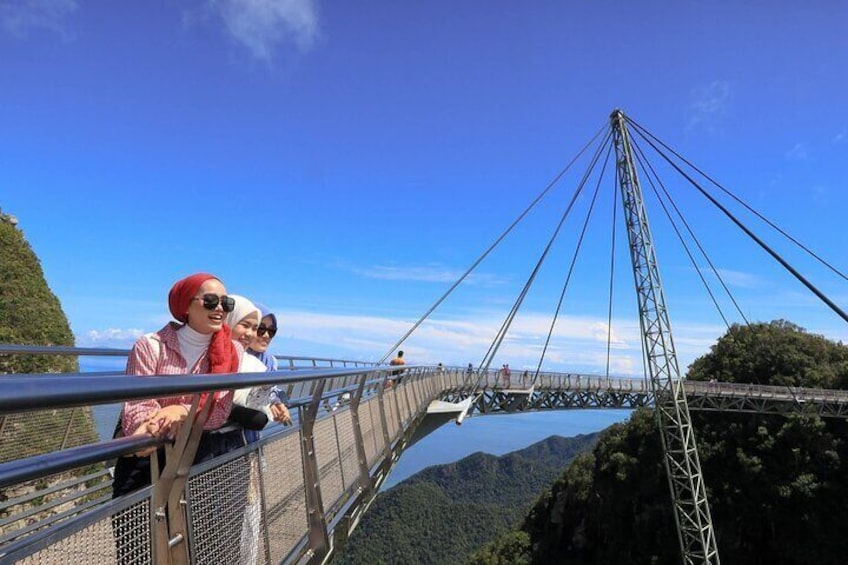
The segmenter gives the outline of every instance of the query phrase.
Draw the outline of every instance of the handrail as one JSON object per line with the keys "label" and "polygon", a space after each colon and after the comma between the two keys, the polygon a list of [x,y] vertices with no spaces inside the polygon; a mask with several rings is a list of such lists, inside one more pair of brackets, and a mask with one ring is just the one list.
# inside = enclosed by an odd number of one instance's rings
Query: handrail
{"label": "handrail", "polygon": [[83,378],[69,378],[62,374],[42,374],[8,375],[0,377],[0,413],[15,413],[47,408],[59,408],[111,403],[134,399],[144,399],[256,386],[294,383],[318,380],[329,377],[342,377],[368,373],[385,372],[387,368],[304,369],[258,373],[228,373],[197,375],[161,375],[143,376],[125,375],[118,378],[111,376],[95,376]]}
{"label": "handrail", "polygon": [[126,357],[129,353],[129,350],[106,348],[86,348],[71,346],[45,345],[22,345],[0,344],[0,354],[25,354],[48,355],[101,356],[122,356]]}
{"label": "handrail", "polygon": [[[0,355],[13,354],[56,355],[87,356],[119,356],[126,357],[131,353],[128,349],[47,345],[32,345],[0,344]],[[372,361],[352,360],[321,357],[273,355],[279,361],[286,361],[292,369],[297,367],[293,363],[297,361],[310,361],[315,367],[317,362],[324,363],[330,363],[332,367],[339,363],[344,367],[351,365],[355,367],[362,366],[378,366],[379,363]]]}
{"label": "handrail", "polygon": [[145,448],[164,444],[164,440],[144,435],[119,438],[104,442],[86,445],[43,454],[0,464],[0,488],[4,488],[9,486],[87,465],[96,463],[139,451]]}

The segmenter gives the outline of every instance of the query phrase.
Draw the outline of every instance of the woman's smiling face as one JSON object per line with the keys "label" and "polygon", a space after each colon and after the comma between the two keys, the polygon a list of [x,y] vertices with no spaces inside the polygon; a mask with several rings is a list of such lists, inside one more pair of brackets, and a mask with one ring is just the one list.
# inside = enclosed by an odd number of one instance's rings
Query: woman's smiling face
{"label": "woman's smiling face", "polygon": [[259,324],[259,313],[255,311],[242,318],[231,330],[233,339],[241,343],[246,349],[250,347],[256,336],[256,330]]}
{"label": "woman's smiling face", "polygon": [[[219,298],[226,295],[226,290],[222,282],[216,279],[207,279],[200,287],[195,295],[192,299],[187,311],[188,319],[188,325],[197,332],[203,334],[210,334],[219,331],[224,323],[225,314]],[[218,304],[213,310],[209,310],[204,307],[203,296],[207,294],[216,295],[219,299]]]}

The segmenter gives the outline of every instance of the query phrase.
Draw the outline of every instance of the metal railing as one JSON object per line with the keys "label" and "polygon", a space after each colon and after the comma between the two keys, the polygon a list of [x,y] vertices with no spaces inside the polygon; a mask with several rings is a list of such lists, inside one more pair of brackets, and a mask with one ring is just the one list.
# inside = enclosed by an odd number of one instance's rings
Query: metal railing
{"label": "metal railing", "polygon": [[[404,436],[426,413],[427,404],[442,390],[459,384],[459,379],[423,367],[407,366],[401,383],[386,389],[387,368],[359,362],[301,357],[284,357],[289,367],[273,373],[142,377],[108,374],[68,375],[8,375],[0,377],[0,416],[4,421],[36,412],[71,410],[82,412],[97,404],[272,384],[286,386],[296,425],[290,428],[275,426],[258,442],[191,469],[180,493],[162,492],[157,483],[123,498],[111,501],[107,469],[111,459],[157,443],[149,438],[124,438],[64,449],[58,448],[0,464],[2,539],[0,543],[0,562],[97,562],[178,563],[189,559],[194,563],[292,562],[328,554],[342,519],[373,495],[404,446]],[[116,355],[114,350],[1,347],[0,354]],[[186,529],[176,532],[171,506],[182,507]],[[14,490],[35,480],[41,484],[24,493]],[[299,365],[318,367],[304,370]]]}
{"label": "metal railing", "polygon": [[[349,361],[280,356],[288,367],[273,373],[140,377],[101,373],[0,375],[0,436],[3,448],[15,445],[17,456],[0,464],[0,562],[49,563],[77,561],[87,563],[267,563],[322,562],[352,530],[423,419],[432,399],[477,398],[472,407],[476,412],[643,406],[653,403],[646,380],[545,372],[534,383],[513,372],[508,384],[498,372],[468,376],[464,368],[406,366],[400,380],[390,374],[398,369]],[[91,411],[91,405],[281,383],[288,390],[295,426],[271,426],[259,441],[187,470],[184,481],[160,482],[112,501],[109,469],[114,459],[160,442],[144,436],[97,442],[73,442],[74,428],[65,421],[61,444],[46,445],[46,453],[34,451],[32,432],[38,427],[26,428],[26,416],[36,413],[67,414],[67,422]],[[687,381],[684,385],[693,409],[769,412],[768,406],[783,406],[777,413],[826,407],[840,417],[848,417],[848,392]],[[0,346],[0,354],[117,355],[116,350]],[[180,454],[170,447],[172,460]]]}

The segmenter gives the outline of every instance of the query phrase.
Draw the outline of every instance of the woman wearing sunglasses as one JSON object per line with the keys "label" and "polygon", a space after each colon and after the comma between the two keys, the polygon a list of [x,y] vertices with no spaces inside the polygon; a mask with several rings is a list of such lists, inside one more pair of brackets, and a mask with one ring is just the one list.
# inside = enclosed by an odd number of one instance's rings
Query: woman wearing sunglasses
{"label": "woman wearing sunglasses", "polygon": [[[256,332],[256,336],[247,351],[264,363],[268,371],[279,371],[276,358],[268,350],[270,344],[277,332],[277,318],[266,306],[256,303],[262,317]],[[280,418],[287,418],[290,424],[291,420],[286,405],[288,397],[283,386],[276,386],[271,389],[270,402],[275,421],[281,421]]]}
{"label": "woman wearing sunglasses", "polygon": [[[226,314],[234,309],[236,303],[227,294],[223,283],[214,274],[198,273],[176,282],[170,290],[168,301],[170,312],[176,320],[158,331],[143,336],[136,341],[128,357],[126,373],[132,375],[175,375],[237,372],[244,353],[243,346],[231,339],[231,332],[225,321]],[[161,438],[174,438],[188,415],[194,397],[190,395],[125,402],[120,424],[124,435],[150,435]],[[246,445],[241,430],[218,431],[227,421],[231,411],[234,392],[227,390],[208,394],[203,402],[212,402],[194,459],[195,463],[209,460]],[[119,458],[114,469],[113,499],[151,484],[151,461],[149,456],[156,448]],[[144,531],[146,517],[138,513],[121,513],[113,518],[113,528],[117,543],[118,563],[134,562],[133,532]],[[230,505],[231,524],[241,524],[247,493],[234,488],[211,502]],[[240,540],[240,530],[221,521],[215,525],[213,534],[217,542],[234,547]],[[229,468],[234,484],[246,484],[250,471],[245,461],[244,465],[232,464]],[[163,448],[159,448],[157,458],[161,471],[165,458]]]}
{"label": "woman wearing sunglasses", "polygon": [[[260,326],[261,312],[250,300],[242,296],[230,295],[235,301],[234,309],[226,315],[226,323],[231,327],[232,338],[240,343],[247,349],[257,337],[257,330]],[[274,407],[270,405],[271,399],[267,393],[262,393],[268,387],[256,387],[236,390],[234,395],[235,411],[239,407],[243,407],[247,410],[260,409],[270,419],[283,424],[292,423],[286,406]],[[269,369],[260,359],[253,355],[243,355],[238,372],[247,373],[264,372]],[[246,426],[245,435],[248,442],[256,441],[259,437],[257,430],[261,428],[256,426]],[[256,418],[248,414],[248,420],[255,422]]]}
{"label": "woman wearing sunglasses", "polygon": [[[242,345],[232,341],[230,328],[225,323],[226,313],[233,310],[235,303],[227,294],[223,283],[212,274],[198,273],[177,281],[170,290],[168,303],[171,314],[179,322],[171,322],[159,331],[144,335],[136,341],[128,358],[126,373],[132,375],[172,375],[237,372],[244,353]],[[162,438],[174,438],[188,414],[193,396],[189,395],[126,402],[123,407],[121,422],[123,436],[146,434]],[[207,397],[213,404],[203,427],[204,431],[195,458],[195,462],[205,461],[244,445],[244,439],[239,431],[210,434],[226,422],[230,414],[233,397],[232,391],[219,391]],[[116,464],[112,495],[119,496],[150,484],[150,461],[148,455],[155,450],[151,448],[133,456],[121,457]]]}

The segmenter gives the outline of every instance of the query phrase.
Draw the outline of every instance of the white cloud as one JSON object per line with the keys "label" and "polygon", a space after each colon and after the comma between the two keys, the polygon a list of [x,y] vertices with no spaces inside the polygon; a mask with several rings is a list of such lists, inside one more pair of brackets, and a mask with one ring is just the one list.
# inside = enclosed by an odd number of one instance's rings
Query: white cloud
{"label": "white cloud", "polygon": [[[458,280],[464,272],[453,270],[437,265],[413,266],[394,266],[376,265],[368,268],[352,268],[354,273],[364,277],[383,280],[452,283]],[[463,282],[470,285],[474,284],[491,286],[505,282],[502,278],[489,274],[476,274],[472,273]]]}
{"label": "white cloud", "polygon": [[692,129],[697,126],[702,126],[709,130],[713,129],[718,118],[725,113],[732,98],[732,91],[730,83],[726,81],[716,80],[705,86],[694,88],[690,94],[691,101],[690,105],[691,115],[686,130]]}
{"label": "white cloud", "polygon": [[91,347],[130,348],[135,341],[145,333],[142,329],[126,329],[110,328],[103,330],[91,330],[84,334],[76,336],[76,344],[80,347]]}
{"label": "white cloud", "polygon": [[209,0],[210,7],[221,17],[226,28],[232,38],[247,48],[255,58],[268,62],[272,61],[274,50],[286,43],[292,43],[302,50],[308,50],[318,38],[318,21],[315,0]]}
{"label": "white cloud", "polygon": [[[412,322],[384,317],[326,314],[297,311],[280,311],[281,327],[273,347],[276,353],[294,355],[312,354],[359,360],[377,360],[387,353],[386,349],[412,326]],[[410,363],[445,363],[449,365],[463,366],[470,362],[478,364],[490,346],[502,321],[500,317],[490,313],[478,312],[464,320],[430,319],[420,326],[402,346]],[[546,355],[543,369],[603,374],[607,360],[607,320],[576,316],[559,318]],[[534,369],[539,359],[550,324],[550,316],[538,313],[525,313],[516,318],[492,365],[508,363],[517,370]],[[613,325],[609,356],[611,373],[624,376],[642,375],[641,339],[637,322],[616,320]],[[683,372],[690,361],[705,353],[723,331],[723,327],[700,325],[685,325],[675,329],[677,352]]]}
{"label": "white cloud", "polygon": [[19,37],[26,36],[31,30],[39,28],[58,33],[66,36],[65,22],[66,18],[78,9],[77,0],[5,0],[0,6],[0,26],[6,32]]}
{"label": "white cloud", "polygon": [[844,128],[843,130],[836,134],[833,139],[832,142],[834,144],[840,144],[844,142],[848,139],[848,134]]}
{"label": "white cloud", "polygon": [[[756,274],[720,268],[716,270],[718,274],[727,285],[742,288],[753,288],[762,287],[763,281]],[[712,270],[702,269],[702,272],[706,275],[713,275]]]}
{"label": "white cloud", "polygon": [[793,147],[786,152],[786,157],[790,159],[805,160],[809,158],[809,152],[807,148],[804,144],[800,143],[796,143]]}

